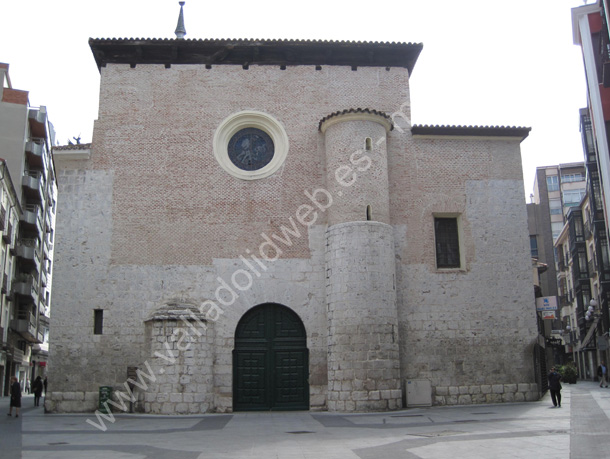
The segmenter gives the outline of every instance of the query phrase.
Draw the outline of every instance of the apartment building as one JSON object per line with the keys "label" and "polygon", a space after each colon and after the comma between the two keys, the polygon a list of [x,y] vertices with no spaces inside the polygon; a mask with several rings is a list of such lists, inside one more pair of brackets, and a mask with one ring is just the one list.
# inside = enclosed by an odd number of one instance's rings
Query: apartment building
{"label": "apartment building", "polygon": [[533,191],[530,197],[532,202],[528,206],[528,224],[530,236],[531,255],[547,265],[547,270],[541,275],[540,284],[542,296],[552,296],[557,295],[555,260],[553,244],[563,228],[568,211],[573,207],[578,205],[586,193],[586,173],[583,161],[549,166],[537,167],[535,177]]}
{"label": "apartment building", "polygon": [[[2,319],[3,334],[2,341],[5,383],[13,375],[17,376],[23,385],[37,376],[45,374],[48,354],[48,336],[50,308],[53,249],[57,188],[52,152],[54,133],[52,125],[48,119],[46,107],[31,107],[28,98],[28,92],[13,88],[9,74],[9,64],[0,63],[0,78],[3,82],[0,106],[0,157],[4,159],[7,171],[15,185],[15,203],[3,202],[0,213],[6,215],[3,239],[6,244],[4,266],[7,282],[3,286],[6,298]],[[18,220],[12,216],[17,214],[18,209]]]}

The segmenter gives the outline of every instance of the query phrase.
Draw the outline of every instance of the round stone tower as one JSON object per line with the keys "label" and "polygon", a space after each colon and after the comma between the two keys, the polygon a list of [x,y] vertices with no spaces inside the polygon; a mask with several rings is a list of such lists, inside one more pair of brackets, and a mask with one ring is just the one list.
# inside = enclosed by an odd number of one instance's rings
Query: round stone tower
{"label": "round stone tower", "polygon": [[395,252],[393,231],[390,225],[386,135],[393,127],[388,115],[372,110],[355,109],[332,114],[320,121],[320,130],[325,137],[327,176],[327,189],[333,199],[328,209],[328,221],[326,259],[329,342],[328,365],[328,409],[332,411],[363,411],[402,408],[400,377],[398,327],[395,282]]}

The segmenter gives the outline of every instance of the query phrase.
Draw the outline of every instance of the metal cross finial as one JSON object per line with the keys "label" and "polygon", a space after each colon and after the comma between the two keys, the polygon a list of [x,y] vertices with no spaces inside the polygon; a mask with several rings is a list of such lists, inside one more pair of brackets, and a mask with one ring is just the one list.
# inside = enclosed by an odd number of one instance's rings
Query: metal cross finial
{"label": "metal cross finial", "polygon": [[185,3],[184,1],[179,1],[180,7],[180,11],[177,26],[175,32],[177,38],[179,39],[183,39],[186,34],[186,30],[184,24],[183,7]]}

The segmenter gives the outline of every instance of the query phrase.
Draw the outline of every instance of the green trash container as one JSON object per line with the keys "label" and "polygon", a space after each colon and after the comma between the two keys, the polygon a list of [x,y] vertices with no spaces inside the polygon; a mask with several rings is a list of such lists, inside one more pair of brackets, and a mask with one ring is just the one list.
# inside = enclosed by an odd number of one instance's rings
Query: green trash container
{"label": "green trash container", "polygon": [[99,386],[99,403],[98,410],[102,413],[106,414],[110,414],[110,407],[105,402],[112,400],[112,386]]}

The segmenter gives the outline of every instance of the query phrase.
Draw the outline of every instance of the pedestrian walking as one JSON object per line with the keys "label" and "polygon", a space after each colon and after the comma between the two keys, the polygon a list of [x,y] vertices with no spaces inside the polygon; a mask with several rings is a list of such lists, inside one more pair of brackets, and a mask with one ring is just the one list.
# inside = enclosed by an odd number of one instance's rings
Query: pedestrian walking
{"label": "pedestrian walking", "polygon": [[32,388],[34,395],[34,406],[39,406],[40,402],[40,398],[42,394],[43,388],[43,382],[41,376],[38,376],[34,382]]}
{"label": "pedestrian walking", "polygon": [[44,379],[43,383],[44,387],[44,394],[46,398],[47,392],[47,387],[48,383],[47,376],[45,376]]}
{"label": "pedestrian walking", "polygon": [[10,402],[10,406],[8,416],[12,416],[12,410],[14,406],[16,410],[16,417],[19,417],[19,413],[21,406],[21,388],[20,384],[15,376],[11,377],[10,396],[11,397]]}
{"label": "pedestrian walking", "polygon": [[550,372],[548,376],[548,382],[552,400],[554,407],[561,407],[561,391],[562,387],[560,382],[561,378],[561,374],[557,373],[555,367],[552,367]]}
{"label": "pedestrian walking", "polygon": [[606,389],[608,386],[608,370],[605,364],[606,363],[602,361],[600,365],[598,366],[597,370],[597,374],[600,379],[600,383],[599,386],[602,387],[605,385]]}

